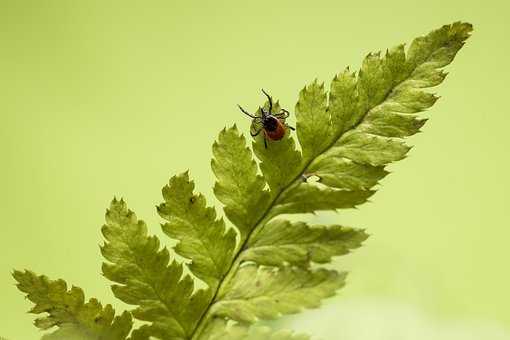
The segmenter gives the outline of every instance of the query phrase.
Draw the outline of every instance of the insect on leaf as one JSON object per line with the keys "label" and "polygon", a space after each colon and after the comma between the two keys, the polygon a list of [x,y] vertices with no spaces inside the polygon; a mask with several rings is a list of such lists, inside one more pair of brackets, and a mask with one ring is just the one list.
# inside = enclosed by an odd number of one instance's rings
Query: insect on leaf
{"label": "insect on leaf", "polygon": [[[259,135],[252,143],[253,150],[256,156],[260,160],[259,167],[270,189],[270,193],[274,194],[282,190],[287,184],[289,180],[295,178],[300,175],[299,171],[302,160],[301,153],[297,151],[295,142],[288,128],[285,135],[281,140],[275,141],[268,141],[270,150],[269,153],[265,145],[263,136]],[[280,105],[277,101],[273,103],[273,111],[278,113],[281,109]],[[269,105],[267,101],[264,105],[265,110],[269,110]],[[258,114],[260,116],[260,109]]]}

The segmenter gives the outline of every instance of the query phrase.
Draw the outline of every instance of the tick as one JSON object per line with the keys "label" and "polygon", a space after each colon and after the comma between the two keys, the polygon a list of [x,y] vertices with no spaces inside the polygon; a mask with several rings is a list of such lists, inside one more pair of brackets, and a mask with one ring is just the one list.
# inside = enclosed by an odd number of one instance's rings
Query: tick
{"label": "tick", "polygon": [[273,105],[271,96],[262,89],[263,94],[268,98],[269,106],[267,111],[263,108],[259,108],[260,116],[253,115],[249,113],[239,105],[238,106],[241,111],[252,119],[252,125],[250,129],[250,133],[252,137],[259,135],[263,130],[264,136],[264,145],[267,149],[267,139],[274,141],[281,140],[284,136],[287,129],[296,130],[287,124],[285,120],[289,117],[290,113],[286,110],[282,109],[277,113],[272,112]]}

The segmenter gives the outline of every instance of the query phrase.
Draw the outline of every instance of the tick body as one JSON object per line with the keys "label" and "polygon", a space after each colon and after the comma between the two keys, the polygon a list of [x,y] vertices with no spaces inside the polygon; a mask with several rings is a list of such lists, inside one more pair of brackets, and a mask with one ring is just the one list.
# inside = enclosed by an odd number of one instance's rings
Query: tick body
{"label": "tick body", "polygon": [[279,140],[283,138],[285,134],[285,122],[273,116],[268,116],[266,120],[263,123],[263,127],[264,133],[267,138],[271,140]]}
{"label": "tick body", "polygon": [[267,111],[263,108],[259,108],[260,115],[258,116],[250,114],[239,105],[238,105],[241,111],[252,119],[252,125],[250,133],[253,137],[258,136],[263,130],[264,136],[264,144],[267,149],[267,140],[276,141],[281,140],[285,135],[287,128],[294,130],[294,128],[286,124],[285,120],[290,114],[286,109],[282,109],[277,113],[272,113],[272,107],[273,105],[271,96],[263,90],[262,91],[268,99],[269,107]]}

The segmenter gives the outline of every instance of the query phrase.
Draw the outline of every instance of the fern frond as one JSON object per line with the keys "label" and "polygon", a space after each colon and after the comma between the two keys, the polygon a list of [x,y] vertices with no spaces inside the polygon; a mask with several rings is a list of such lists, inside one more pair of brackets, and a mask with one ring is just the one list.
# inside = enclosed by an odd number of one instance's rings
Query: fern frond
{"label": "fern frond", "polygon": [[[367,55],[357,75],[348,69],[334,78],[328,95],[323,85],[315,81],[301,91],[295,111],[297,119],[297,134],[301,149],[301,153],[296,150],[292,137],[288,136],[281,141],[270,142],[268,148],[263,147],[263,136],[256,137],[252,146],[269,189],[269,202],[254,206],[258,209],[243,227],[241,245],[231,267],[200,324],[197,333],[201,333],[204,327],[223,306],[232,304],[228,298],[235,282],[245,282],[245,267],[254,275],[266,267],[256,269],[257,265],[270,264],[280,267],[274,271],[297,283],[298,278],[288,274],[293,270],[286,265],[305,265],[314,259],[310,255],[307,262],[302,256],[274,247],[275,261],[270,261],[268,255],[257,256],[257,245],[264,242],[267,237],[266,228],[273,228],[272,219],[282,214],[311,213],[322,210],[334,210],[355,207],[367,201],[374,193],[373,187],[387,175],[386,165],[404,158],[411,148],[401,140],[418,132],[425,122],[414,114],[431,107],[437,100],[437,96],[421,91],[427,87],[436,86],[444,80],[445,74],[441,69],[450,63],[473,29],[469,23],[455,23],[443,27],[413,42],[406,54],[403,44],[390,50],[382,58],[379,53]],[[277,305],[270,304],[262,311],[254,311],[249,295],[240,295],[235,300],[236,311],[225,309],[219,314],[238,320],[252,322],[259,318],[271,317],[286,312]],[[239,171],[233,171],[216,178],[218,183],[237,183],[222,191],[217,198],[225,204],[225,197],[234,197],[241,192],[237,189],[254,181],[238,175]],[[230,143],[221,136],[215,146],[221,145],[222,154],[215,153],[214,164],[228,163],[228,156],[239,153],[239,143]],[[281,240],[294,238],[295,234],[291,227],[278,236]],[[251,178],[255,177],[256,169],[251,162]],[[338,253],[330,252],[325,256],[326,260]],[[243,261],[254,261],[251,265],[244,267]],[[302,253],[308,246],[302,246],[297,253]],[[338,255],[342,253],[343,245],[339,245]],[[246,159],[250,159],[249,152],[244,150]],[[319,178],[317,182],[309,181],[315,177]],[[237,130],[233,127],[232,133],[237,135]],[[240,223],[231,219],[236,226]]]}
{"label": "fern frond", "polygon": [[[345,274],[312,266],[330,261],[335,256],[343,255],[360,246],[368,235],[362,230],[335,225],[315,226],[300,222],[289,222],[281,215],[353,208],[365,203],[375,192],[379,181],[388,174],[387,165],[405,158],[410,149],[403,139],[417,133],[426,121],[416,115],[434,105],[438,97],[423,90],[441,83],[447,75],[442,69],[452,61],[472,30],[471,24],[457,22],[443,27],[413,41],[407,51],[403,44],[384,53],[372,53],[367,56],[358,73],[347,69],[334,77],[328,90],[316,80],[301,90],[295,109],[297,142],[289,132],[279,141],[269,141],[267,149],[261,134],[253,139],[251,150],[236,126],[222,130],[213,146],[212,169],[216,177],[214,194],[223,205],[225,215],[232,225],[228,227],[212,207],[207,206],[204,196],[194,192],[194,184],[186,173],[173,177],[163,189],[164,202],[156,208],[165,222],[162,226],[164,233],[176,241],[175,252],[186,259],[190,274],[185,273],[185,265],[174,260],[157,237],[149,235],[145,223],[137,218],[124,201],[114,199],[106,215],[106,223],[101,230],[106,241],[100,249],[106,261],[102,267],[104,276],[114,282],[112,289],[116,297],[135,308],[131,312],[115,317],[110,305],[104,307],[93,299],[85,304],[82,290],[74,287],[68,291],[64,281],[52,281],[29,272],[14,272],[19,288],[36,304],[33,313],[46,313],[50,315],[35,322],[42,329],[60,327],[44,339],[125,339],[132,326],[131,315],[145,323],[131,333],[131,340],[161,339],[166,340],[268,339],[279,340],[303,340],[309,338],[286,331],[275,332],[249,325],[260,319],[272,319],[319,306],[322,300],[335,294],[345,283]],[[194,277],[206,282],[207,289],[196,289]],[[273,100],[273,112],[280,110],[280,102]],[[268,102],[262,106],[268,110]]]}

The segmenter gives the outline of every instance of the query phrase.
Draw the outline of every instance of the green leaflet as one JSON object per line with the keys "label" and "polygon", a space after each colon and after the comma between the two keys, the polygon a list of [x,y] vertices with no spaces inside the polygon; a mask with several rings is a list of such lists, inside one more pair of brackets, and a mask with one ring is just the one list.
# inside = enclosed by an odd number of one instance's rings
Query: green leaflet
{"label": "green leaflet", "polygon": [[394,137],[401,138],[413,135],[419,132],[421,127],[425,124],[426,119],[418,119],[410,115],[405,115],[389,112],[372,112],[365,120],[359,128],[359,130],[368,134],[379,135],[385,137]]}
{"label": "green leaflet", "polygon": [[257,165],[253,159],[252,153],[246,146],[246,142],[244,136],[240,135],[235,125],[231,128],[222,130],[218,138],[218,141],[213,144],[213,153],[214,157],[211,164],[213,171],[217,178],[214,189],[215,196],[225,205],[224,210],[226,215],[239,230],[241,234],[241,241],[245,240],[255,224],[268,206],[269,200],[269,194],[265,189],[266,184],[262,176],[257,174],[258,169]]}
{"label": "green leaflet", "polygon": [[275,207],[273,213],[273,215],[303,213],[311,213],[322,210],[335,210],[340,209],[353,208],[367,201],[370,196],[374,194],[374,191],[368,190],[338,190],[320,184],[310,183],[301,183],[283,197]]}
{"label": "green leaflet", "polygon": [[277,268],[265,267],[259,267],[253,264],[248,264],[240,267],[235,277],[220,300],[213,305],[212,310],[213,315],[226,317],[236,321],[253,323],[259,319],[274,319],[283,314],[292,314],[300,312],[304,308],[316,308],[320,305],[320,301],[335,294],[335,291],[344,285],[345,273],[340,274],[336,272],[323,269],[311,270],[288,267]]}
{"label": "green leaflet", "polygon": [[250,327],[239,324],[233,324],[229,325],[225,320],[216,318],[211,324],[207,331],[207,335],[202,340],[283,340],[310,340],[309,336],[302,334],[295,334],[288,330],[271,331],[268,327]]}
{"label": "green leaflet", "polygon": [[281,330],[273,332],[267,327],[256,327],[248,329],[241,327],[231,327],[231,329],[227,329],[224,335],[212,338],[211,339],[221,340],[225,339],[234,340],[310,340],[309,336],[301,334],[294,334],[293,332],[286,330]]}
{"label": "green leaflet", "polygon": [[327,95],[324,89],[324,85],[314,81],[312,84],[302,89],[299,95],[299,99],[296,105],[297,131],[297,135],[301,146],[304,160],[308,160],[313,158],[324,150],[330,142],[332,131],[331,119],[327,111]]}
{"label": "green leaflet", "polygon": [[357,102],[351,99],[356,97],[356,87],[357,83],[356,74],[346,67],[345,71],[335,76],[330,86],[328,112],[331,117],[331,131],[334,137],[339,135],[349,127],[353,126],[357,109]]}
{"label": "green leaflet", "polygon": [[[327,157],[338,158],[346,158],[359,164],[363,164],[375,166],[382,166],[392,162],[398,161],[404,158],[410,148],[400,141],[362,133],[353,132],[344,134],[340,143],[328,151],[327,155],[322,158],[322,163]],[[311,169],[316,170],[312,165]]]}
{"label": "green leaflet", "polygon": [[276,266],[282,266],[288,264],[300,266],[308,266],[310,262],[323,263],[329,262],[333,256],[338,256],[346,254],[351,250],[360,247],[362,243],[369,237],[364,231],[336,225],[326,226],[314,225],[316,226],[310,226],[303,222],[292,222],[280,219],[269,222],[258,235],[257,239],[251,243],[247,245],[247,249],[242,255],[243,260],[256,262],[261,265]]}
{"label": "green leaflet", "polygon": [[319,182],[333,188],[348,190],[365,190],[371,188],[377,184],[379,180],[385,177],[388,173],[384,168],[384,166],[374,166],[367,164],[356,163],[349,159],[338,157],[340,158],[329,159],[321,163],[316,163],[316,168],[314,172],[308,175],[313,176],[317,176]]}
{"label": "green leaflet", "polygon": [[47,330],[58,327],[54,332],[43,336],[43,340],[124,340],[131,330],[132,324],[131,315],[127,312],[115,317],[115,313],[111,305],[102,306],[96,299],[90,299],[86,304],[82,289],[74,286],[69,290],[65,281],[61,280],[51,280],[44,276],[39,276],[30,271],[14,271],[13,276],[17,282],[18,289],[27,294],[27,298],[35,304],[30,312],[36,314],[47,313],[47,316],[36,319],[35,326],[43,330]]}
{"label": "green leaflet", "polygon": [[106,241],[101,248],[102,254],[109,263],[103,263],[103,275],[118,284],[111,286],[115,296],[126,303],[138,306],[131,313],[138,319],[151,322],[151,324],[142,326],[139,330],[134,330],[133,339],[148,339],[151,335],[163,339],[188,339],[202,313],[208,304],[210,296],[209,291],[200,290],[194,291],[193,279],[187,275],[183,275],[183,266],[174,261],[169,265],[169,254],[166,248],[160,249],[160,243],[156,236],[147,236],[147,228],[144,222],[137,220],[136,215],[128,209],[124,201],[114,200],[106,214],[106,223],[103,227],[102,231]]}
{"label": "green leaflet", "polygon": [[214,209],[206,206],[205,198],[200,194],[194,195],[194,183],[189,180],[188,172],[171,178],[168,185],[164,187],[162,191],[165,202],[158,206],[159,215],[169,222],[163,225],[163,231],[170,237],[180,241],[174,248],[177,253],[193,262],[189,265],[190,270],[199,278],[203,280],[214,290],[223,276],[230,266],[236,245],[236,232],[232,229],[226,231],[224,221],[216,219],[216,213]]}

